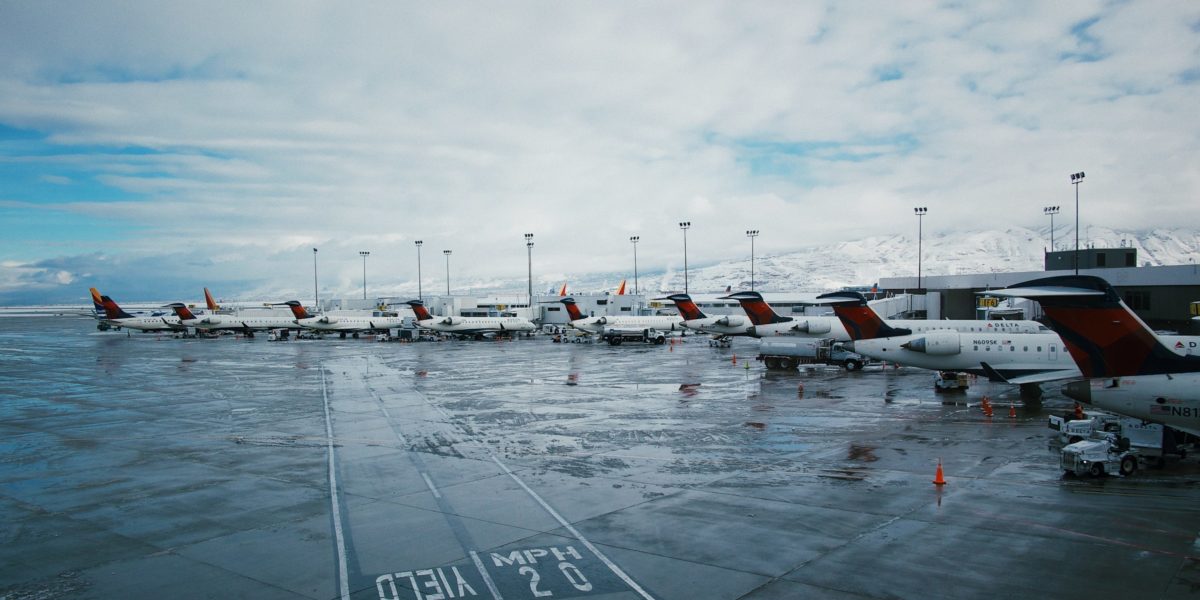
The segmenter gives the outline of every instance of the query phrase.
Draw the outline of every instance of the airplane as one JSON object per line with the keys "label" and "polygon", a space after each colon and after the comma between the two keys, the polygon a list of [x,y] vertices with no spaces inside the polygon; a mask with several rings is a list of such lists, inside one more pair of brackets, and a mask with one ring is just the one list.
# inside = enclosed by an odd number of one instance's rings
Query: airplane
{"label": "airplane", "polygon": [[682,330],[683,317],[676,315],[650,316],[605,316],[585,317],[573,298],[566,297],[559,300],[565,307],[568,313],[570,326],[590,334],[603,334],[607,331],[623,332],[628,331],[642,331],[648,329],[665,332]]}
{"label": "airplane", "polygon": [[1068,397],[1103,409],[1167,426],[1200,437],[1200,357],[1197,353],[1200,338],[1193,336],[1168,336],[1155,334],[1123,301],[1107,281],[1095,276],[1069,275],[1032,280],[1000,291],[996,295],[1034,299],[1041,304],[1050,327],[1061,335],[1068,351],[1078,364],[1085,380],[1067,383],[1062,392]]}
{"label": "airplane", "polygon": [[486,334],[524,333],[533,331],[537,328],[533,323],[523,317],[466,317],[456,316],[436,317],[429,313],[422,300],[411,300],[405,303],[411,306],[416,318],[416,322],[419,327],[443,333],[468,336],[481,337]]}
{"label": "airplane", "polygon": [[[787,335],[822,338],[845,342],[853,338],[841,319],[835,316],[802,316],[790,317],[777,314],[758,292],[742,291],[720,298],[737,300],[754,325],[749,335],[757,337],[768,337],[774,335]],[[963,320],[888,320],[889,325],[916,333],[948,329],[966,333],[1049,333],[1049,329],[1037,322],[1025,320],[997,321]],[[838,294],[857,294],[857,292],[835,292],[817,297],[821,299],[836,299]],[[842,299],[857,303],[859,296],[846,296]],[[874,315],[873,311],[864,304],[862,308]]]}
{"label": "airplane", "polygon": [[106,321],[111,326],[133,329],[143,331],[179,331],[186,330],[185,326],[181,325],[179,317],[162,315],[156,316],[135,316],[121,309],[117,303],[107,296],[100,296],[101,304],[105,311]]}
{"label": "airplane", "polygon": [[207,308],[210,313],[215,313],[220,310],[220,307],[213,298],[208,288],[206,287],[203,289]]}
{"label": "airplane", "polygon": [[699,332],[711,334],[719,339],[731,336],[755,336],[754,326],[747,317],[735,315],[708,316],[702,312],[688,294],[677,293],[659,299],[671,300],[675,305],[683,319],[680,325],[685,328]]}
{"label": "airplane", "polygon": [[348,315],[328,315],[324,314],[316,316],[309,315],[298,301],[293,300],[283,303],[292,310],[296,323],[303,328],[321,332],[337,332],[342,339],[349,333],[356,339],[361,332],[383,331],[403,327],[404,318],[395,312],[374,310],[370,316]]}
{"label": "airplane", "polygon": [[[255,330],[290,329],[297,330],[303,327],[297,322],[302,318],[310,317],[297,300],[287,303],[281,303],[277,305],[287,305],[294,310],[298,308],[304,316],[284,316],[265,314],[260,315],[246,314],[216,314],[194,315],[184,303],[174,303],[167,306],[174,310],[182,325],[206,331],[230,330],[243,332],[247,337],[252,337]],[[290,303],[295,302],[294,308]]]}
{"label": "airplane", "polygon": [[[1041,393],[1038,383],[1081,377],[1081,371],[1068,356],[1063,356],[1064,344],[1059,336],[1040,324],[1041,333],[989,332],[962,331],[944,328],[915,331],[911,328],[893,326],[908,323],[899,321],[885,322],[868,305],[865,297],[859,292],[834,292],[817,297],[831,304],[852,339],[846,346],[859,354],[878,360],[939,371],[959,371],[985,376],[994,381],[1018,385],[1023,396],[1038,397]],[[928,321],[939,324],[943,321]]]}

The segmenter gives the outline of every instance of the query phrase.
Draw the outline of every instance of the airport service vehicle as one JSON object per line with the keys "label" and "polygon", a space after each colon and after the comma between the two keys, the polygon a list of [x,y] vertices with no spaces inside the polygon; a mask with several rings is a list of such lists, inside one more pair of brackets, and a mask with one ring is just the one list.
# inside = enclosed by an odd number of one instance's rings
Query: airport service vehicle
{"label": "airport service vehicle", "polygon": [[1112,473],[1119,473],[1123,476],[1132,475],[1138,468],[1138,455],[1136,451],[1130,450],[1128,438],[1118,438],[1112,434],[1108,434],[1100,439],[1087,439],[1065,446],[1060,453],[1060,465],[1065,472],[1080,476],[1087,474],[1097,477]]}
{"label": "airport service vehicle", "polygon": [[1193,436],[1200,436],[1200,357],[1196,353],[1200,338],[1193,336],[1158,336],[1130,309],[1106,280],[1093,276],[1071,275],[1032,280],[1001,291],[997,295],[1036,299],[1041,304],[1050,327],[1061,334],[1068,350],[1087,380],[1068,383],[1063,391],[1066,396],[1114,412],[1162,424]]}
{"label": "airport service vehicle", "polygon": [[652,329],[659,332],[681,331],[683,318],[678,315],[630,316],[607,316],[585,317],[573,298],[567,297],[559,300],[565,307],[568,313],[571,327],[591,334],[602,335],[609,330],[629,332],[639,332],[643,330]]}
{"label": "airport service vehicle", "polygon": [[1047,424],[1050,429],[1059,432],[1060,441],[1066,445],[1089,439],[1094,439],[1110,434],[1128,440],[1130,447],[1138,452],[1141,457],[1150,457],[1159,459],[1160,463],[1165,454],[1176,454],[1186,457],[1186,449],[1176,444],[1174,432],[1169,428],[1157,423],[1148,422],[1141,419],[1114,414],[1096,412],[1083,419],[1070,419],[1056,415],[1049,416]]}
{"label": "airport service vehicle", "polygon": [[618,346],[625,342],[632,342],[651,343],[655,345],[663,345],[666,341],[666,334],[651,328],[641,330],[637,330],[625,328],[608,328],[601,334],[601,338],[609,344],[613,346]]}
{"label": "airport service vehicle", "polygon": [[965,392],[969,387],[969,373],[953,371],[938,371],[935,376],[934,383],[934,390],[939,393],[960,391]]}
{"label": "airport service vehicle", "polygon": [[818,364],[839,365],[850,371],[860,370],[868,362],[866,357],[845,349],[838,343],[831,339],[819,339],[788,336],[764,338],[760,341],[759,353],[756,358],[764,363],[769,370],[781,369],[786,370],[794,369],[803,364]]}

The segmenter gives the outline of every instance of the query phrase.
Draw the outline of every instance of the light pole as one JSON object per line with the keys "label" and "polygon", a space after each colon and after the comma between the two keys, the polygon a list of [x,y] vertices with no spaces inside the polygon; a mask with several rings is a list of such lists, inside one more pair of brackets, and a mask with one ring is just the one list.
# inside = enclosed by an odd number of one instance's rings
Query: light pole
{"label": "light pole", "polygon": [[1074,255],[1075,273],[1078,276],[1079,264],[1079,186],[1084,178],[1085,172],[1078,172],[1070,175],[1071,184],[1075,186],[1075,211],[1076,215],[1075,232],[1075,251]]}
{"label": "light pole", "polygon": [[1051,224],[1050,233],[1051,240],[1050,251],[1054,252],[1054,216],[1060,212],[1060,206],[1048,206],[1044,208],[1044,214],[1049,215]]}
{"label": "light pole", "polygon": [[421,248],[423,244],[423,240],[418,240],[414,242],[417,250],[418,260],[418,299],[423,300],[422,289],[422,285],[421,278],[422,280],[421,269]]}
{"label": "light pole", "polygon": [[747,230],[746,235],[750,238],[751,242],[751,291],[754,291],[755,287],[754,270],[754,239],[760,234],[759,230]]}
{"label": "light pole", "polygon": [[918,216],[919,228],[918,263],[918,290],[922,289],[921,279],[922,275],[921,269],[922,261],[923,220],[923,218],[927,213],[928,209],[925,207],[916,207],[913,212]]}
{"label": "light pole", "polygon": [[640,240],[640,236],[631,236],[630,241],[633,245],[634,256],[635,278],[635,290],[634,294],[637,295],[639,287],[638,286],[638,277],[637,254],[637,244]]}
{"label": "light pole", "polygon": [[684,243],[684,253],[685,267],[684,271],[685,279],[685,294],[688,294],[688,273],[687,250],[687,230],[691,227],[691,222],[680,222],[679,225],[683,231]]}
{"label": "light pole", "polygon": [[318,249],[314,247],[313,249],[314,265],[314,311],[319,311],[318,279],[317,278],[317,257]]}
{"label": "light pole", "polygon": [[364,301],[367,297],[366,288],[366,259],[370,252],[368,251],[359,251],[359,255],[363,258],[363,297]]}
{"label": "light pole", "polygon": [[528,266],[528,303],[531,308],[532,306],[532,278],[531,255],[534,244],[533,240],[534,234],[530,233],[526,233],[524,236],[526,241]]}
{"label": "light pole", "polygon": [[447,249],[443,251],[445,257],[446,263],[447,293],[446,291],[447,296],[450,296],[450,272],[449,268],[450,262],[450,256],[452,253],[452,251]]}

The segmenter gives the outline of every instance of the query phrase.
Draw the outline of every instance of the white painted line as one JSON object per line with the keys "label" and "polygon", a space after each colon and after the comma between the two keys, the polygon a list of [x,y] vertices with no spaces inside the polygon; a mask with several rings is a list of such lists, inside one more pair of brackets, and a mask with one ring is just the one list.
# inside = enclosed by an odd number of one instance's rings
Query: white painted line
{"label": "white painted line", "polygon": [[494,599],[495,600],[503,600],[503,598],[490,575],[487,571],[484,565],[475,550],[470,550],[469,553],[486,584]]}
{"label": "white painted line", "polygon": [[616,575],[621,579],[632,589],[647,600],[653,600],[653,597],[644,590],[630,577],[588,540],[577,530],[519,478],[493,454],[491,458],[497,465],[519,485],[555,519],[606,565]]}
{"label": "white painted line", "polygon": [[436,487],[427,473],[423,472],[421,474],[428,487],[433,494],[435,498],[440,499],[442,497],[440,493]]}
{"label": "white painted line", "polygon": [[345,546],[340,515],[340,508],[338,496],[334,454],[334,443],[325,375],[321,366],[322,388],[327,435],[327,446],[329,479],[331,503],[338,558],[338,563],[340,579],[340,599],[349,600],[350,596],[348,585],[348,573]]}

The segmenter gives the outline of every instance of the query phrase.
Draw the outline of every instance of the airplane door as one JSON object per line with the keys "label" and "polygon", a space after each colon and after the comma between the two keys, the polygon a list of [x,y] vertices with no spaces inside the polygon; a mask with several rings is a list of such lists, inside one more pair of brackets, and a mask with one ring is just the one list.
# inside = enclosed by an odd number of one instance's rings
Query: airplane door
{"label": "airplane door", "polygon": [[1058,355],[1057,344],[1051,343],[1048,346],[1048,355],[1049,361],[1053,362],[1057,361]]}

